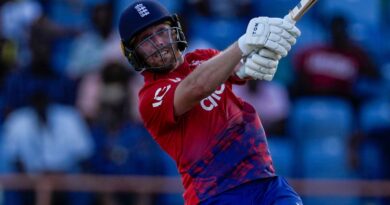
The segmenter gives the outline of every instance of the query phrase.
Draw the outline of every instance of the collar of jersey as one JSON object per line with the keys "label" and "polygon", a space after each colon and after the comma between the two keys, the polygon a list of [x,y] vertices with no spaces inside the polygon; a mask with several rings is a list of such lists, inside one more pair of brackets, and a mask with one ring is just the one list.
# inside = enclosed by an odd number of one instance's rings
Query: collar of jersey
{"label": "collar of jersey", "polygon": [[172,71],[167,73],[157,73],[150,71],[146,71],[142,72],[142,74],[144,77],[145,82],[151,82],[156,81],[162,79],[172,78],[173,79],[178,78],[178,77],[183,79],[190,71],[190,67],[188,62],[186,58],[184,58],[184,60],[182,64],[179,67]]}

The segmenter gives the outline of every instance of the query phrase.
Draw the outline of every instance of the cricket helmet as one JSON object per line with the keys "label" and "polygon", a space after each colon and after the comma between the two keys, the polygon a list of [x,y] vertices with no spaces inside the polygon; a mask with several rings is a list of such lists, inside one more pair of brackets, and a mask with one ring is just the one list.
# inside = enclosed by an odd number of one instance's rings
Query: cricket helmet
{"label": "cricket helmet", "polygon": [[127,7],[122,13],[120,17],[119,24],[119,32],[121,39],[121,45],[123,53],[128,60],[130,64],[134,67],[136,71],[141,71],[149,68],[146,64],[135,50],[136,45],[133,45],[132,41],[136,35],[140,33],[144,30],[149,27],[166,21],[170,22],[172,28],[177,29],[178,35],[175,35],[174,43],[177,43],[177,47],[180,51],[184,51],[187,46],[187,42],[183,33],[182,28],[177,15],[175,14],[172,15],[166,8],[157,1],[149,0],[136,0]]}

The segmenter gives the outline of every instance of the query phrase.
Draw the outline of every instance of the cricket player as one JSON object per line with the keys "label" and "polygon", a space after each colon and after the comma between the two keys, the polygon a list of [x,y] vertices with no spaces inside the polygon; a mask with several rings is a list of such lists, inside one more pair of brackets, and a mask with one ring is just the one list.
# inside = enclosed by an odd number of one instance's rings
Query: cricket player
{"label": "cricket player", "polygon": [[249,22],[246,32],[238,40],[222,52],[211,49],[200,49],[183,55],[187,43],[177,16],[171,14],[159,2],[148,0],[140,0],[132,3],[121,14],[119,26],[123,52],[130,63],[144,78],[144,85],[139,92],[139,108],[144,124],[155,140],[176,162],[185,191],[183,195],[186,205],[220,205],[302,205],[301,199],[284,178],[277,176],[273,166],[264,130],[258,115],[252,106],[236,96],[232,91],[232,84],[242,84],[249,80],[272,80],[281,57],[286,56],[300,34],[299,29],[288,19],[262,17],[254,18]]}

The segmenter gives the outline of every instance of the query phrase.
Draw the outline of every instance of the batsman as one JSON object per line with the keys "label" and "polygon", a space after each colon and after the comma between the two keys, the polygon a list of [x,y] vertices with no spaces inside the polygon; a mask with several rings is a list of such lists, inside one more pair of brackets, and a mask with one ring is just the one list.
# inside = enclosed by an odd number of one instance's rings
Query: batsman
{"label": "batsman", "polygon": [[143,122],[154,139],[175,161],[185,190],[183,195],[186,205],[302,205],[301,199],[285,179],[275,173],[265,133],[258,115],[253,106],[236,96],[232,90],[233,84],[243,84],[249,80],[272,80],[277,69],[279,60],[286,56],[300,35],[300,31],[289,17],[281,18],[258,17],[250,20],[245,33],[235,42],[223,51],[211,49],[200,49],[184,54],[187,43],[177,15],[169,13],[167,9],[158,2],[149,0],[139,0],[130,4],[121,14],[119,26],[123,52],[133,68],[144,77],[144,84],[139,93],[139,108]]}

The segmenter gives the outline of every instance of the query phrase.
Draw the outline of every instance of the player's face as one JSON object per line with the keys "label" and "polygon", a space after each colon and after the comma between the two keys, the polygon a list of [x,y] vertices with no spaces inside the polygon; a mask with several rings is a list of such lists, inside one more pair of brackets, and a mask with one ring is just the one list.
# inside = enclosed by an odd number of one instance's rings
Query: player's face
{"label": "player's face", "polygon": [[178,51],[176,42],[172,40],[176,38],[176,30],[168,25],[166,24],[157,24],[159,25],[149,27],[138,35],[135,40],[136,45],[135,49],[136,51],[150,67],[156,68],[160,68],[163,70],[170,70],[176,67],[178,63],[178,60],[181,54]]}

